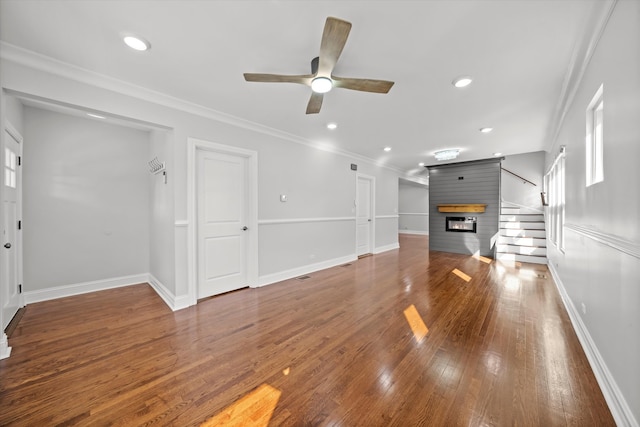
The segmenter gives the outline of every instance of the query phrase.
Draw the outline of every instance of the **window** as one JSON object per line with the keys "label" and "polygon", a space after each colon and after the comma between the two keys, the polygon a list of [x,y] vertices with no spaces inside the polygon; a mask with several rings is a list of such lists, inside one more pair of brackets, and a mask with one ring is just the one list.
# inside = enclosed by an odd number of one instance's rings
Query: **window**
{"label": "window", "polygon": [[603,125],[604,108],[603,99],[603,85],[601,85],[593,98],[586,111],[586,185],[590,186],[604,180],[603,154],[604,150],[603,143],[604,136]]}
{"label": "window", "polygon": [[17,158],[16,153],[9,149],[5,147],[5,168],[4,166],[5,174],[4,181],[6,186],[12,188],[16,188],[16,168]]}
{"label": "window", "polygon": [[565,210],[565,152],[563,147],[559,156],[557,157],[549,171],[545,176],[544,181],[545,189],[548,196],[548,209],[549,238],[560,250],[564,251],[564,232]]}

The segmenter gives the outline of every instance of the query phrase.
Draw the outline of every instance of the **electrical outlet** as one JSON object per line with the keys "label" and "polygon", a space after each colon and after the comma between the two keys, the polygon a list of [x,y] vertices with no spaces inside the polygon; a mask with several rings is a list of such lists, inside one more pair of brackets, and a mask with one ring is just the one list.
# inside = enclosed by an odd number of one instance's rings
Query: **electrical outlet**
{"label": "electrical outlet", "polygon": [[581,303],[581,307],[583,315],[586,315],[587,310],[586,305],[585,303]]}

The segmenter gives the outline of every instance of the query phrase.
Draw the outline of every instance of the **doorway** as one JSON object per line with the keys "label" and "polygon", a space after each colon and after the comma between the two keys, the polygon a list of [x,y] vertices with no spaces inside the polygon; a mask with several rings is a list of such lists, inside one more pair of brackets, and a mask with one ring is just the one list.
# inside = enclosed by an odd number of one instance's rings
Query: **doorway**
{"label": "doorway", "polygon": [[190,175],[189,192],[190,221],[189,245],[192,250],[189,252],[191,276],[189,287],[189,293],[194,305],[200,299],[249,286],[256,286],[257,279],[257,153],[251,151],[200,140],[190,139],[189,164]]}
{"label": "doorway", "polygon": [[374,201],[375,187],[375,177],[359,174],[357,177],[356,202],[356,255],[361,256],[373,253],[374,243],[375,217],[374,213],[375,211]]}

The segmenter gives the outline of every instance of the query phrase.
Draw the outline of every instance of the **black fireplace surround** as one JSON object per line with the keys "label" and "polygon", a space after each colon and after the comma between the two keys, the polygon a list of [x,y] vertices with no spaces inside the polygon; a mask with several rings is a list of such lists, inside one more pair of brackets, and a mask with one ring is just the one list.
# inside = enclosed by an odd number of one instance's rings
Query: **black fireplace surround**
{"label": "black fireplace surround", "polygon": [[446,232],[466,232],[477,233],[477,217],[452,217],[446,216]]}

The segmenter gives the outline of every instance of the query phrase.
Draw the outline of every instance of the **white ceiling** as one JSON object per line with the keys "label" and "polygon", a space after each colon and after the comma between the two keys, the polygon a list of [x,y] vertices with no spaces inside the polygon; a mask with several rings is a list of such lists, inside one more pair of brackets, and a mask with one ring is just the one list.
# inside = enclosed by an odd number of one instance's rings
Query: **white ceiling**
{"label": "white ceiling", "polygon": [[[90,70],[295,135],[302,140],[356,153],[404,171],[418,171],[418,161],[434,165],[433,151],[446,148],[461,148],[460,161],[488,158],[498,151],[505,155],[544,150],[552,142],[546,140],[575,46],[583,39],[589,18],[598,0],[522,0],[326,1],[238,0],[230,1],[0,0],[0,39],[5,42]],[[318,55],[324,21],[328,15],[349,21],[354,25],[334,72],[341,76],[391,80],[396,82],[388,95],[336,89],[326,94],[320,115],[305,115],[310,89],[302,85],[244,82],[243,72],[295,74],[309,74],[311,59]],[[123,32],[140,34],[152,43],[151,51],[140,53],[127,48],[120,39]],[[465,89],[455,89],[450,83],[458,75],[471,75],[475,81]],[[338,130],[330,131],[325,127],[328,122],[338,122]],[[478,129],[486,126],[495,128],[491,134],[481,134]],[[381,151],[386,145],[393,149],[388,153]]]}

